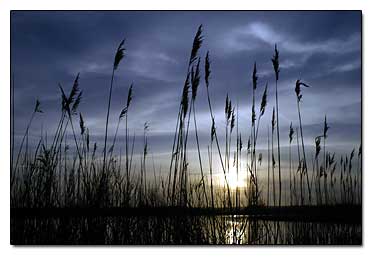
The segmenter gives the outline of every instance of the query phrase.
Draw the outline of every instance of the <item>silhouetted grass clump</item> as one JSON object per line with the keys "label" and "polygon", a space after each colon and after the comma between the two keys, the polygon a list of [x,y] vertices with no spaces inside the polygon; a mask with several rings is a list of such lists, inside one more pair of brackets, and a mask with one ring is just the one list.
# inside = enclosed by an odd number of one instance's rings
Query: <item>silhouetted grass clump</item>
{"label": "silhouetted grass clump", "polygon": [[[275,44],[275,54],[271,60],[275,76],[275,105],[272,109],[272,121],[264,121],[263,117],[269,104],[268,95],[271,90],[267,83],[263,86],[258,85],[258,68],[255,62],[252,73],[252,100],[247,149],[243,151],[242,133],[239,129],[239,103],[233,103],[228,92],[224,106],[225,126],[223,143],[217,134],[218,130],[215,117],[211,95],[214,87],[211,82],[212,72],[212,62],[208,51],[203,59],[199,56],[203,40],[202,25],[200,25],[194,38],[180,98],[168,174],[157,176],[154,167],[153,176],[147,167],[149,151],[148,136],[151,127],[145,121],[142,135],[143,144],[139,166],[135,165],[134,156],[135,134],[130,137],[131,125],[127,124],[131,111],[131,103],[136,100],[136,88],[131,84],[128,89],[126,101],[119,113],[112,144],[108,146],[109,122],[115,73],[125,55],[125,40],[120,43],[115,53],[111,76],[105,121],[104,145],[102,153],[97,143],[91,143],[89,128],[85,125],[84,116],[80,111],[80,105],[84,100],[83,92],[80,88],[79,73],[75,78],[69,93],[59,84],[61,95],[61,114],[51,143],[42,134],[37,145],[32,150],[28,145],[29,129],[36,115],[42,112],[40,100],[36,101],[16,156],[14,156],[14,130],[12,135],[11,194],[11,208],[141,208],[174,207],[184,209],[202,208],[214,215],[217,209],[222,209],[230,215],[224,216],[111,217],[11,218],[11,243],[26,244],[223,244],[229,243],[248,244],[361,244],[361,225],[323,224],[292,221],[279,223],[252,219],[234,214],[246,210],[274,206],[348,206],[361,205],[361,145],[356,155],[355,149],[349,155],[338,158],[326,148],[328,127],[326,115],[322,132],[315,137],[315,156],[309,160],[305,149],[301,109],[301,86],[310,87],[299,79],[295,82],[296,104],[298,115],[298,127],[291,122],[289,130],[289,170],[286,174],[287,160],[282,167],[280,142],[278,88],[281,66],[279,50]],[[197,103],[202,77],[204,80],[211,125],[207,159],[203,157],[196,115]],[[187,154],[191,117],[194,127],[199,169],[198,176],[192,174],[189,165],[192,161]],[[259,131],[268,129],[267,144],[267,177],[259,176],[264,153],[258,153]],[[122,155],[115,156],[122,120],[125,124],[125,165],[122,164]],[[234,177],[237,183],[243,166],[246,174],[244,187],[229,181]],[[222,185],[216,183],[213,174],[215,170],[221,171],[224,181]],[[261,101],[256,101],[256,90],[263,91]],[[298,160],[295,167],[292,154],[296,147]],[[218,164],[213,164],[213,152],[217,152]],[[69,132],[72,136],[74,148],[70,147]],[[288,197],[283,186],[289,184]],[[277,149],[273,148],[276,135]],[[321,154],[321,139],[323,139],[323,150]],[[208,169],[202,164],[207,161]],[[79,130],[73,126],[79,123]],[[300,152],[299,131],[301,142]]]}

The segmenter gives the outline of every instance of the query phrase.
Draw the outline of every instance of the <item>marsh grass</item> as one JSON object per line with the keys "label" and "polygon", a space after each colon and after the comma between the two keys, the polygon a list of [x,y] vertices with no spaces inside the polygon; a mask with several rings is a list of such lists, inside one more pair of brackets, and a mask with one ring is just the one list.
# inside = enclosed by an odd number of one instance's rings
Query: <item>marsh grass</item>
{"label": "marsh grass", "polygon": [[[111,134],[108,129],[115,73],[125,54],[124,41],[119,44],[113,62],[107,107],[103,151],[101,156],[100,146],[91,142],[90,132],[80,108],[83,97],[78,74],[75,78],[69,94],[59,85],[61,93],[61,113],[52,142],[42,132],[36,148],[29,147],[28,140],[30,127],[36,116],[42,113],[40,100],[36,100],[16,155],[14,145],[14,112],[12,116],[11,208],[112,208],[117,207],[153,209],[158,207],[201,208],[214,212],[218,209],[228,210],[230,215],[225,216],[139,217],[114,218],[110,217],[84,218],[27,218],[22,220],[11,217],[11,235],[12,243],[140,244],[224,244],[228,243],[247,244],[304,244],[361,243],[361,226],[356,227],[338,224],[324,225],[319,223],[303,224],[296,221],[288,223],[254,220],[234,215],[246,209],[275,206],[305,206],[304,189],[308,191],[308,205],[316,206],[361,205],[361,145],[357,153],[353,150],[350,155],[340,156],[340,164],[335,157],[335,153],[330,153],[326,145],[328,127],[326,115],[323,125],[323,134],[318,134],[315,139],[316,151],[310,162],[313,168],[310,183],[308,172],[308,161],[305,148],[300,104],[302,99],[301,86],[310,87],[297,79],[295,88],[298,117],[298,126],[289,125],[289,203],[281,184],[288,175],[282,175],[282,165],[280,147],[278,85],[280,68],[279,53],[276,45],[272,63],[275,75],[275,90],[276,102],[272,112],[272,120],[260,123],[268,104],[268,83],[264,85],[261,101],[256,107],[256,91],[258,87],[257,64],[254,63],[252,75],[252,100],[248,144],[243,158],[242,133],[239,129],[239,103],[234,104],[227,93],[224,109],[225,119],[224,144],[218,135],[211,94],[215,90],[211,80],[212,75],[210,53],[206,53],[202,70],[200,51],[203,42],[202,25],[200,25],[194,38],[180,98],[168,173],[164,175],[160,166],[158,176],[152,154],[153,172],[150,168],[149,124],[145,121],[142,135],[143,147],[140,155],[134,154],[136,133],[130,136],[131,125],[128,121],[133,95],[133,83],[129,87],[125,104],[119,113],[112,143],[107,150],[107,143]],[[199,108],[196,102],[202,75],[205,82],[207,103],[210,115],[210,140],[207,147],[207,159],[203,155],[196,113]],[[199,173],[194,176],[189,165],[194,161],[188,155],[190,124],[192,118],[197,151]],[[259,176],[264,158],[262,153],[258,153],[259,132],[267,128],[267,177]],[[230,184],[229,179],[234,173],[238,182],[242,166],[247,174],[245,188]],[[296,170],[292,157],[295,130],[298,162]],[[224,183],[220,185],[215,182],[213,171],[221,171]],[[125,124],[124,143],[118,141],[121,123],[124,119]],[[319,156],[323,137],[323,160]],[[123,143],[125,164],[122,165],[122,147]],[[274,135],[277,141],[276,155],[274,145]],[[12,87],[14,92],[15,79],[13,74]],[[214,163],[214,154],[219,162]],[[79,131],[74,127],[78,122]],[[278,178],[274,175],[277,167]],[[203,167],[206,161],[208,168]],[[134,159],[139,156],[139,162]]]}

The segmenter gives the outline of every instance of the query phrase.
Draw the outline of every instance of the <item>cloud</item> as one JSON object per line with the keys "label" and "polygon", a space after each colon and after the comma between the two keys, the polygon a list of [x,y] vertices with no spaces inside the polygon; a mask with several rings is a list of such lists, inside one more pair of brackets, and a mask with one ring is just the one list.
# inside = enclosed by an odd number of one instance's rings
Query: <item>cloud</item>
{"label": "cloud", "polygon": [[160,52],[156,52],[151,49],[142,48],[133,51],[128,54],[129,58],[128,69],[129,70],[139,76],[149,79],[154,79],[163,81],[172,82],[176,80],[177,78],[176,74],[170,71],[175,70],[175,66],[179,64],[177,60],[173,58],[166,53]]}
{"label": "cloud", "polygon": [[357,69],[361,69],[361,60],[358,60],[358,59],[351,62],[346,63],[338,65],[330,70],[332,71],[330,72],[349,72]]}
{"label": "cloud", "polygon": [[242,28],[238,28],[238,32],[242,32],[244,35],[248,35],[253,36],[258,39],[266,43],[273,44],[270,42],[277,42],[284,41],[284,37],[280,34],[273,30],[272,27],[264,23],[260,22],[253,22]]}
{"label": "cloud", "polygon": [[299,41],[292,33],[278,32],[269,24],[262,22],[255,21],[243,26],[239,26],[226,33],[225,40],[231,51],[253,51],[257,49],[262,48],[264,43],[269,46],[273,46],[274,44],[278,44],[279,48],[286,52],[298,54],[308,54],[310,55],[314,53],[337,54],[359,51],[361,45],[360,42],[361,38],[359,34],[355,33],[339,39],[335,38],[327,38],[323,40],[313,40],[313,37],[308,41]]}
{"label": "cloud", "polygon": [[[60,114],[61,104],[57,83],[61,82],[65,89],[70,89],[76,73],[81,72],[81,88],[84,93],[80,108],[91,134],[100,138],[105,129],[105,113],[114,52],[119,41],[126,35],[126,56],[116,72],[110,119],[110,132],[114,131],[120,111],[127,96],[128,86],[134,81],[134,98],[130,109],[129,122],[131,132],[141,134],[145,120],[150,123],[151,148],[156,152],[169,150],[172,143],[186,68],[193,38],[196,28],[201,22],[204,26],[204,40],[201,52],[202,57],[210,49],[212,63],[211,98],[219,136],[225,132],[224,104],[226,93],[230,95],[234,103],[239,102],[239,123],[243,138],[249,132],[251,96],[251,74],[253,63],[257,62],[259,81],[257,94],[259,103],[264,85],[268,82],[268,105],[261,123],[260,139],[266,139],[267,127],[271,119],[271,110],[274,105],[274,73],[270,60],[277,42],[281,56],[281,78],[278,84],[281,134],[287,138],[289,123],[298,121],[294,89],[296,79],[300,78],[310,84],[311,88],[305,89],[301,107],[305,129],[305,137],[312,138],[319,130],[326,112],[331,126],[331,135],[329,143],[338,145],[342,141],[358,141],[357,129],[360,124],[361,83],[360,70],[360,36],[359,15],[353,17],[349,12],[317,12],[306,15],[302,12],[251,12],[112,12],[104,15],[98,12],[49,13],[28,13],[12,20],[12,68],[16,74],[15,103],[16,133],[22,135],[37,96],[41,101],[44,113],[36,119],[32,129],[34,135],[39,136],[41,119],[48,134],[52,135]],[[210,137],[210,116],[207,104],[205,87],[202,83],[199,89],[196,104],[197,125],[203,142]],[[189,126],[192,134],[194,126]]]}

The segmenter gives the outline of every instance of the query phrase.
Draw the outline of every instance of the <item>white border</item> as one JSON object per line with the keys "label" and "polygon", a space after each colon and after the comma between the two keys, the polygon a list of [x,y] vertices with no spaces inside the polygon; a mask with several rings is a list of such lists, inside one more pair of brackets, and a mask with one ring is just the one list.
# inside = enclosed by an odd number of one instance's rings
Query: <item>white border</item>
{"label": "white border", "polygon": [[[98,0],[79,1],[75,0],[54,1],[42,0],[31,1],[9,0],[0,0],[0,26],[1,30],[0,51],[0,78],[2,79],[0,108],[1,116],[3,123],[0,127],[0,187],[1,191],[0,198],[1,202],[0,221],[1,228],[0,239],[1,257],[18,257],[26,255],[30,257],[79,257],[83,256],[98,257],[106,256],[149,257],[163,257],[167,255],[173,257],[208,257],[242,257],[247,256],[257,257],[265,255],[290,258],[295,257],[348,257],[356,256],[365,257],[374,257],[373,240],[373,202],[372,198],[373,194],[374,173],[370,157],[374,157],[374,152],[370,145],[374,140],[374,123],[370,118],[374,109],[374,85],[372,67],[367,66],[373,57],[374,10],[370,6],[370,0],[353,0],[349,1],[343,0],[338,1],[326,0],[298,1],[294,0],[254,1],[229,0],[219,4],[215,1],[190,0],[186,1],[164,0],[147,1],[143,0],[132,1]],[[82,248],[66,247],[12,247],[9,243],[9,167],[10,89],[9,84],[10,66],[10,10],[49,10],[47,9],[80,10],[102,10],[107,9],[132,10],[149,9],[164,10],[191,9],[256,10],[310,10],[363,10],[363,69],[364,74],[363,81],[363,99],[364,107],[363,114],[364,126],[363,143],[364,177],[364,218],[363,237],[364,247],[328,247],[241,247],[235,248],[209,247],[178,247],[86,247]]]}

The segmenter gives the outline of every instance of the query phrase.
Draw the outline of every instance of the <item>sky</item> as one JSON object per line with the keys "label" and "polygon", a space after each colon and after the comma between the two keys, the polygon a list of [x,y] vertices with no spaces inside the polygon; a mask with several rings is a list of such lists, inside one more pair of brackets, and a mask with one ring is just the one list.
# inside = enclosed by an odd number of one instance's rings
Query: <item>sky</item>
{"label": "sky", "polygon": [[[308,155],[314,151],[314,138],[322,134],[325,114],[329,125],[327,144],[328,150],[339,153],[348,153],[361,144],[361,11],[292,12],[250,11],[212,11],[146,12],[142,11],[118,12],[59,12],[13,11],[11,15],[11,69],[15,79],[14,98],[16,143],[20,142],[34,107],[36,99],[40,100],[43,113],[37,115],[30,129],[30,143],[39,139],[41,130],[51,137],[57,125],[61,108],[59,83],[69,92],[76,75],[80,72],[80,88],[84,91],[80,109],[92,139],[102,149],[108,95],[114,55],[119,43],[125,38],[125,56],[115,74],[109,131],[110,138],[114,135],[119,113],[126,103],[128,87],[133,82],[133,101],[129,111],[129,125],[131,134],[135,132],[137,152],[141,149],[143,126],[147,121],[150,129],[148,133],[150,153],[164,161],[170,158],[180,98],[186,74],[193,38],[199,25],[203,25],[204,41],[199,53],[203,58],[208,50],[212,61],[210,90],[218,135],[224,136],[224,106],[227,93],[239,112],[239,129],[244,139],[249,136],[252,92],[252,69],[256,61],[259,79],[256,95],[258,105],[266,83],[268,83],[268,103],[260,127],[258,148],[265,153],[267,144],[267,129],[270,124],[272,108],[275,104],[275,79],[271,61],[276,43],[280,54],[280,74],[278,83],[280,140],[282,147],[288,147],[288,132],[290,124],[298,125],[298,117],[295,92],[295,80],[300,79],[311,87],[302,89],[301,110],[304,134]],[[209,142],[211,124],[204,83],[199,88],[196,103],[198,129],[203,153]],[[196,152],[196,147],[192,139],[189,145],[192,159]],[[123,124],[119,135],[123,135]]]}

